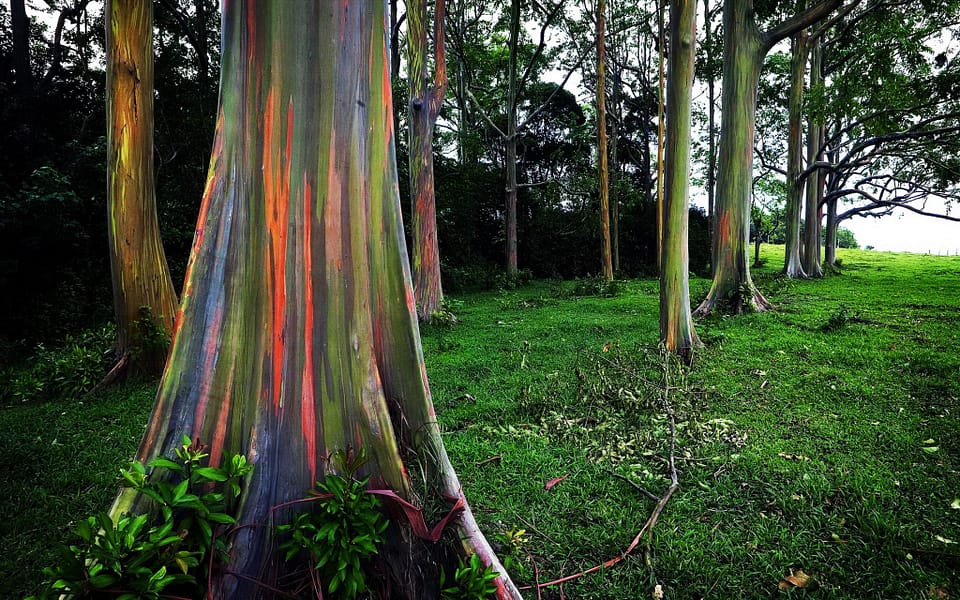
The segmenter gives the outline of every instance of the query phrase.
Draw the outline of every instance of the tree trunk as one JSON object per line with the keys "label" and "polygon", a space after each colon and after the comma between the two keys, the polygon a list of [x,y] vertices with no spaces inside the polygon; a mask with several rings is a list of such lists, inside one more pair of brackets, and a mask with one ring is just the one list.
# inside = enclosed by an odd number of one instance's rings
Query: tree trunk
{"label": "tree trunk", "polygon": [[801,31],[792,38],[792,50],[791,75],[788,104],[789,131],[788,136],[786,219],[784,275],[789,278],[806,278],[801,262],[800,249],[800,231],[801,209],[803,202],[803,181],[799,178],[802,169],[801,150],[801,118],[804,89],[807,48],[807,32]]}
{"label": "tree trunk", "polygon": [[827,219],[825,235],[825,264],[828,269],[836,269],[837,228],[838,230],[837,211],[837,201],[834,197],[827,202]]}
{"label": "tree trunk", "polygon": [[153,106],[153,9],[150,0],[111,0],[108,4],[106,19],[108,201],[109,237],[114,306],[118,329],[117,352],[121,360],[129,356],[127,374],[154,376],[162,372],[176,315],[177,300],[160,238],[154,189]]}
{"label": "tree trunk", "polygon": [[609,187],[606,121],[605,46],[605,0],[597,0],[597,29],[596,36],[597,58],[597,88],[598,132],[598,145],[599,165],[598,170],[601,224],[601,263],[603,278],[609,281],[613,281],[613,269],[610,228]]}
{"label": "tree trunk", "polygon": [[751,2],[725,2],[723,10],[724,45],[723,78],[721,89],[721,123],[713,246],[716,263],[712,286],[706,298],[695,311],[700,316],[710,313],[722,305],[738,313],[747,310],[765,311],[773,307],[753,284],[749,269],[750,195],[752,180],[756,98],[761,63],[766,51],[753,18]]}
{"label": "tree trunk", "polygon": [[16,89],[19,94],[26,95],[33,90],[33,77],[30,53],[30,39],[29,35],[30,21],[26,13],[24,0],[10,0],[10,13],[13,45],[12,52],[12,62],[16,77]]}
{"label": "tree trunk", "polygon": [[507,127],[505,143],[506,215],[506,254],[508,275],[515,275],[518,271],[517,248],[517,175],[516,165],[517,157],[517,92],[518,81],[517,66],[519,46],[520,18],[520,0],[512,0],[511,7],[509,50],[507,117]]}
{"label": "tree trunk", "polygon": [[[622,122],[622,114],[619,110],[619,101],[615,101],[617,108],[617,118],[611,126],[610,153],[610,163],[612,167],[609,172],[610,176],[609,187],[610,191],[611,221],[611,243],[612,265],[614,273],[619,273],[621,269],[620,264],[619,241],[619,183],[620,179],[618,157],[618,144],[619,128],[618,123]],[[618,97],[618,90],[614,90],[614,96]],[[619,77],[616,83],[619,87]]]}
{"label": "tree trunk", "polygon": [[[708,223],[712,226],[715,216],[716,150],[715,115],[715,84],[712,70],[713,58],[712,29],[712,22],[710,6],[710,0],[703,0],[706,47],[706,57],[708,66],[707,87],[708,115],[708,147],[706,187],[708,203],[707,209]],[[715,258],[713,250],[714,246],[711,242],[711,276],[715,270]]]}
{"label": "tree trunk", "polygon": [[[820,197],[821,179],[819,170],[811,172],[806,192],[804,242],[803,267],[808,277],[817,278],[823,276],[820,260],[820,242],[821,228]],[[811,119],[808,127],[807,138],[807,156],[808,164],[814,164],[820,156],[820,131],[822,126]],[[810,85],[812,89],[819,85],[821,80],[821,65],[819,39],[814,41],[810,54]]]}
{"label": "tree trunk", "polygon": [[669,73],[667,96],[667,122],[665,194],[662,210],[663,229],[660,274],[660,338],[667,350],[689,359],[693,349],[701,345],[694,328],[691,313],[689,287],[688,221],[689,217],[689,178],[692,92],[694,71],[696,28],[696,0],[670,0],[670,34]]}
{"label": "tree trunk", "polygon": [[434,74],[431,86],[427,67],[428,41],[427,26],[428,12],[426,0],[407,0],[407,24],[409,105],[408,116],[410,131],[408,149],[412,224],[412,234],[414,295],[420,320],[429,321],[433,312],[441,308],[443,299],[437,231],[433,160],[433,134],[447,85],[444,37],[445,1],[437,0],[434,18]]}
{"label": "tree trunk", "polygon": [[[290,522],[296,507],[274,510],[280,504],[302,498],[318,478],[338,467],[327,459],[333,452],[365,449],[368,461],[356,476],[370,476],[370,486],[391,489],[415,503],[414,487],[434,509],[447,501],[463,501],[462,490],[443,447],[426,380],[399,207],[386,30],[386,1],[364,3],[315,1],[297,3],[229,2],[224,5],[222,77],[217,132],[172,351],[137,459],[143,461],[173,452],[183,434],[208,442],[211,463],[230,453],[244,454],[256,467],[243,484],[229,564],[213,573],[214,597],[254,599],[267,595],[259,582],[274,586],[285,567],[275,554],[270,523]],[[393,599],[438,597],[438,565],[449,562],[447,546],[425,543],[395,519],[377,558],[383,563],[384,586]],[[520,598],[465,505],[454,521],[464,552],[474,552],[499,571],[498,598]],[[146,510],[148,501],[127,488],[117,499],[112,514]],[[426,472],[428,480],[413,482],[410,474]]]}

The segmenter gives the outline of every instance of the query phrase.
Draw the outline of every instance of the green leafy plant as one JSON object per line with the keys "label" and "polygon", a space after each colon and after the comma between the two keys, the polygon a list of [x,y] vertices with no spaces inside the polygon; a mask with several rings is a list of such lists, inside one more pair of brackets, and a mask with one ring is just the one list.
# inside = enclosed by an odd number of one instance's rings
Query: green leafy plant
{"label": "green leafy plant", "polygon": [[521,579],[527,578],[527,567],[522,560],[525,553],[526,553],[525,546],[529,540],[525,529],[514,528],[506,532],[496,534],[494,538],[499,545],[498,554],[502,564],[507,571]]}
{"label": "green leafy plant", "polygon": [[157,600],[172,586],[183,592],[198,591],[198,577],[211,550],[223,558],[227,550],[223,538],[214,536],[215,528],[235,524],[235,520],[228,512],[241,491],[240,482],[253,468],[242,455],[229,455],[223,467],[203,466],[207,459],[206,446],[184,436],[182,445],[175,451],[176,459],[159,457],[149,462],[150,474],[141,462],[132,462],[130,468],[121,470],[122,484],[153,500],[154,511],[138,515],[121,515],[115,523],[109,514],[101,513],[80,522],[75,531],[76,543],[61,549],[61,561],[55,566],[44,570],[47,580],[37,600],[57,597],[66,593],[82,598],[114,597],[124,600],[142,599]]}
{"label": "green leafy plant", "polygon": [[318,500],[316,510],[297,514],[292,523],[276,527],[279,534],[286,539],[278,545],[288,562],[305,550],[329,594],[352,600],[366,590],[367,586],[364,564],[378,552],[377,545],[382,542],[388,522],[380,511],[380,500],[364,490],[368,479],[356,479],[353,475],[364,460],[362,456],[348,462],[347,477],[330,473],[311,490],[310,495]]}
{"label": "green leafy plant", "polygon": [[499,575],[492,566],[484,566],[481,561],[479,555],[474,554],[465,562],[460,560],[450,587],[446,587],[446,575],[441,571],[441,600],[483,600],[493,597],[496,593],[497,588],[493,582]]}
{"label": "green leafy plant", "polygon": [[570,296],[581,297],[601,297],[605,298],[616,297],[621,292],[621,285],[615,280],[609,280],[598,276],[578,279],[570,292]]}

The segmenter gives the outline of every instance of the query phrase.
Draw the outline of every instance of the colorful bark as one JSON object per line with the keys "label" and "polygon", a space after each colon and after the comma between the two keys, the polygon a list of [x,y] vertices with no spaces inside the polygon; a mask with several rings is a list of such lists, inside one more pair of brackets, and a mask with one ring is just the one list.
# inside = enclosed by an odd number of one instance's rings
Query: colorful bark
{"label": "colorful bark", "polygon": [[[822,277],[823,273],[820,262],[820,247],[821,223],[820,200],[822,196],[822,179],[820,171],[815,171],[808,179],[805,207],[805,227],[804,234],[803,267],[809,277]],[[810,118],[807,134],[807,156],[808,164],[813,164],[819,160],[820,154],[822,125]],[[821,79],[820,43],[818,37],[813,43],[810,53],[810,85],[812,89],[820,85]]]}
{"label": "colorful bark", "polygon": [[689,179],[692,93],[694,70],[696,30],[696,0],[672,0],[670,6],[670,20],[671,26],[667,94],[667,123],[665,193],[661,218],[663,225],[660,277],[660,338],[667,350],[688,358],[693,349],[701,345],[694,328],[691,314],[689,288],[688,222],[689,214]]}
{"label": "colorful bark", "polygon": [[428,12],[426,0],[407,0],[408,79],[409,99],[408,119],[410,128],[409,153],[410,194],[412,202],[412,235],[414,295],[420,320],[429,321],[432,313],[441,308],[443,299],[437,233],[433,159],[433,131],[442,105],[447,83],[444,43],[445,0],[437,0],[434,17],[434,71],[431,85],[427,64],[428,44],[427,24]]}
{"label": "colorful bark", "polygon": [[108,3],[106,29],[108,200],[109,236],[114,305],[118,328],[117,352],[121,356],[128,356],[134,373],[157,375],[163,368],[167,347],[162,338],[173,333],[177,301],[160,238],[154,191],[152,3],[147,0],[112,0]]}
{"label": "colorful bark", "polygon": [[807,51],[807,32],[801,32],[792,38],[791,76],[788,100],[788,137],[787,180],[785,254],[784,273],[788,278],[806,278],[801,262],[800,251],[800,226],[804,184],[800,178],[801,168],[801,118],[804,89]]}
{"label": "colorful bark", "polygon": [[[293,508],[273,511],[278,505],[303,497],[316,480],[337,467],[328,460],[331,452],[364,448],[369,460],[357,476],[370,476],[370,486],[390,489],[417,503],[404,461],[418,459],[427,479],[416,485],[429,502],[463,501],[462,490],[443,447],[426,379],[399,207],[388,52],[386,1],[367,3],[298,2],[296,6],[255,0],[230,0],[224,4],[221,88],[217,133],[170,358],[137,459],[143,461],[172,452],[183,434],[208,442],[212,462],[229,453],[243,453],[256,467],[244,484],[229,564],[214,573],[212,585],[218,598],[257,598],[263,590],[256,581],[274,585],[283,569],[274,553],[269,523],[290,520]],[[381,551],[393,598],[436,597],[442,549],[416,539],[408,527],[395,520]],[[520,598],[464,504],[455,526],[465,552],[476,552],[503,574],[497,581],[499,598]],[[144,510],[147,501],[128,489],[117,498],[113,513]]]}
{"label": "colorful bark", "polygon": [[597,32],[596,36],[597,56],[597,71],[598,75],[597,86],[599,177],[599,188],[601,223],[601,265],[603,276],[608,281],[613,281],[613,268],[611,244],[610,221],[609,186],[606,121],[605,44],[605,0],[598,0],[597,7]]}

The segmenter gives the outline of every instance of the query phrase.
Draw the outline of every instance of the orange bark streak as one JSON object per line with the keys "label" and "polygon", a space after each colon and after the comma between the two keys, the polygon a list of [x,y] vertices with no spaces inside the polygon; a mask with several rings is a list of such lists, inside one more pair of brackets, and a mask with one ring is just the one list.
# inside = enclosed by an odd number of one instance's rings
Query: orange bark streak
{"label": "orange bark streak", "polygon": [[304,362],[302,376],[301,428],[306,447],[306,457],[312,480],[316,480],[316,457],[317,453],[316,420],[313,374],[313,344],[314,306],[313,302],[311,237],[312,219],[311,211],[312,199],[312,188],[304,176],[304,212],[303,216],[304,226],[304,291],[305,313],[304,336]]}

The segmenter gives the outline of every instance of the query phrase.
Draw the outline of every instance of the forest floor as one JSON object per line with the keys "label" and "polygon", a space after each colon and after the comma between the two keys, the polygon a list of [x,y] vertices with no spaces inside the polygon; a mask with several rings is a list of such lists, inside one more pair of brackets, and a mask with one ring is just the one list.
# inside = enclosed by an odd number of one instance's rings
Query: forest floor
{"label": "forest floor", "polygon": [[[782,247],[764,247],[766,266],[755,271],[758,285],[779,310],[735,317],[711,317],[696,324],[705,345],[688,370],[664,359],[657,350],[657,281],[629,279],[612,298],[595,295],[590,282],[538,282],[520,289],[458,296],[450,304],[460,323],[422,329],[427,369],[447,448],[482,528],[510,561],[515,582],[527,585],[577,573],[620,555],[635,537],[655,505],[637,486],[659,497],[670,485],[671,420],[676,429],[674,459],[680,484],[651,532],[620,564],[540,592],[543,599],[651,599],[658,584],[665,599],[805,597],[828,598],[960,598],[960,258],[841,250],[842,273],[818,281],[781,280]],[[73,522],[110,505],[119,467],[135,453],[153,399],[155,384],[114,388],[89,398],[6,405],[0,413],[0,598],[18,598],[33,591],[54,555],[54,542],[67,539]],[[692,280],[692,298],[701,299],[710,285],[706,279]]]}

